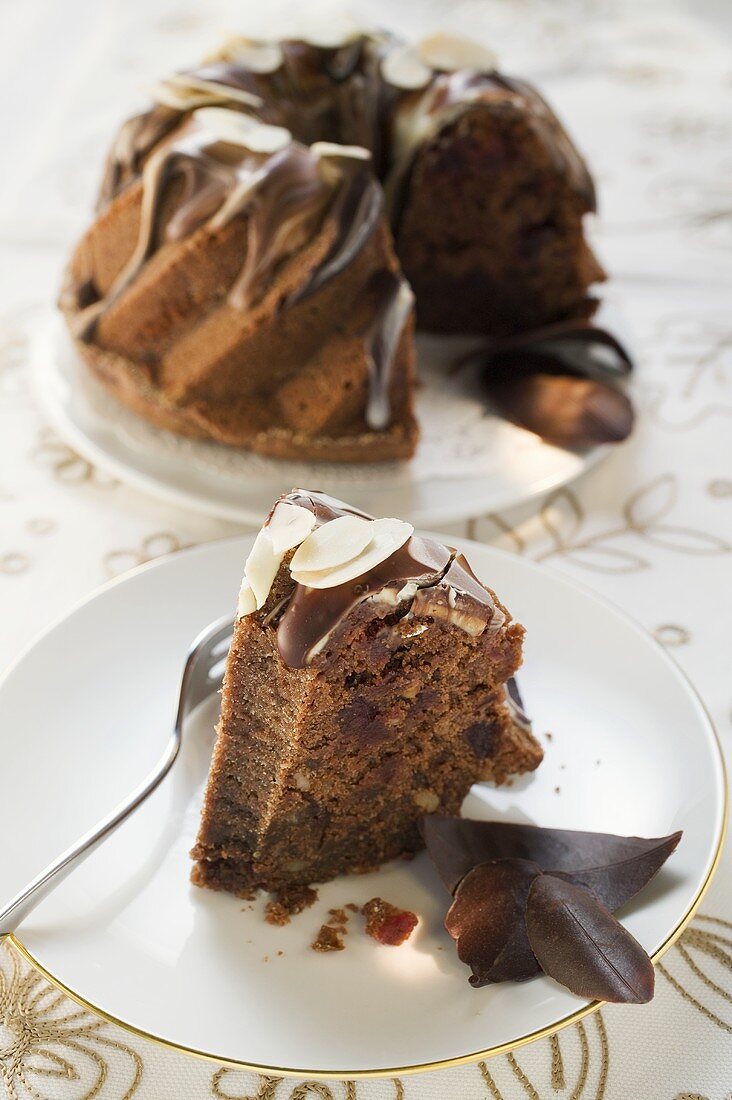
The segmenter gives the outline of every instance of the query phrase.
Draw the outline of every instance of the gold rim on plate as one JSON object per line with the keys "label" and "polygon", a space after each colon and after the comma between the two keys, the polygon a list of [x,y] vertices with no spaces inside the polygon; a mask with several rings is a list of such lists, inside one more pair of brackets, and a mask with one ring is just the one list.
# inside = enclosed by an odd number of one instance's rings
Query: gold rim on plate
{"label": "gold rim on plate", "polygon": [[[247,1062],[196,1049],[145,1031],[107,1012],[67,986],[40,963],[14,934],[0,935],[0,943],[10,943],[23,959],[56,988],[82,1007],[131,1035],[173,1052],[196,1058],[220,1067],[243,1070],[276,1077],[330,1080],[349,1080],[413,1075],[458,1067],[508,1053],[530,1043],[546,1038],[594,1013],[607,1002],[593,1001],[551,1024],[505,1043],[482,1050],[433,1062],[377,1069],[321,1070],[280,1067]],[[729,820],[729,782],[721,740],[707,708],[686,673],[661,645],[626,613],[600,594],[580,583],[572,582],[574,586],[589,591],[594,598],[609,607],[650,639],[682,679],[702,709],[716,746],[722,778],[722,818],[712,861],[703,882],[682,918],[660,946],[650,957],[655,965],[669,950],[691,922],[703,899],[719,866]],[[171,558],[201,550],[201,545],[166,555],[137,567],[101,586],[52,624],[41,636],[49,632],[72,612],[105,590],[127,580],[131,575],[154,568]],[[7,671],[6,676],[35,645],[36,638]],[[226,542],[241,540],[241,535],[211,541]],[[490,547],[501,555],[512,556],[498,547]],[[460,539],[461,543],[475,540]]]}

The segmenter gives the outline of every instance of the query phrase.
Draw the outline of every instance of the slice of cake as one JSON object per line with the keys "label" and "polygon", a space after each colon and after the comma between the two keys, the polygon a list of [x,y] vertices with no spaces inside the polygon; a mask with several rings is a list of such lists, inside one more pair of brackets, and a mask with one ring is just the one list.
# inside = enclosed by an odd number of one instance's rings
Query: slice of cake
{"label": "slice of cake", "polygon": [[494,594],[475,577],[463,555],[438,542],[415,535],[410,524],[394,519],[375,519],[321,493],[298,489],[276,502],[247,559],[235,631],[224,680],[221,716],[194,858],[193,882],[249,897],[258,888],[286,893],[344,872],[366,870],[422,847],[417,821],[425,812],[456,813],[473,782],[487,777],[497,782],[536,767],[543,756],[516,701],[507,698],[506,685],[520,664],[523,632]]}
{"label": "slice of cake", "polygon": [[405,96],[395,111],[393,148],[397,164],[387,182],[397,254],[416,296],[418,325],[436,332],[483,333],[496,337],[527,330],[570,316],[586,316],[595,304],[588,289],[606,276],[585,237],[583,220],[596,206],[594,183],[584,162],[556,115],[535,88],[526,82],[498,72],[467,69],[436,74],[425,91]]}

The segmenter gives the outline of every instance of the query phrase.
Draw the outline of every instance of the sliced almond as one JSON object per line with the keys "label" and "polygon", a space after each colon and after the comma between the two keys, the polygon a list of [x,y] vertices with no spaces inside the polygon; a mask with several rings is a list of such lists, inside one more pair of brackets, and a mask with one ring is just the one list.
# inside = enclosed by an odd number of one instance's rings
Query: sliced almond
{"label": "sliced almond", "polygon": [[290,144],[292,140],[290,132],[284,128],[263,123],[249,115],[221,107],[205,107],[194,111],[194,118],[216,139],[229,144],[240,145],[254,152],[274,153]]}
{"label": "sliced almond", "polygon": [[254,544],[245,564],[245,579],[248,583],[253,593],[257,610],[261,608],[265,603],[282,560],[282,555],[275,552],[269,533],[267,528],[262,528],[256,538]]}
{"label": "sliced almond", "polygon": [[337,143],[324,141],[314,142],[310,147],[310,153],[317,157],[347,157],[366,161],[371,159],[371,152],[363,146],[351,145],[342,145]]}
{"label": "sliced almond", "polygon": [[173,84],[163,80],[152,89],[152,98],[157,103],[178,111],[190,111],[200,107],[209,106],[220,103],[220,96],[216,94]]}
{"label": "sliced almond", "polygon": [[290,566],[292,573],[328,570],[348,563],[363,551],[371,541],[373,521],[367,520],[354,515],[344,515],[322,525],[311,533],[301,544],[292,559]]}
{"label": "sliced almond", "polygon": [[334,587],[359,577],[385,560],[403,545],[411,536],[414,529],[412,525],[400,520],[388,518],[371,521],[371,538],[365,549],[349,562],[331,569],[304,571],[292,571],[293,579],[298,583],[311,588],[322,589]]}
{"label": "sliced almond", "polygon": [[226,59],[254,73],[264,74],[274,72],[281,67],[283,60],[282,50],[276,42],[244,38],[234,38],[226,45]]}
{"label": "sliced almond", "polygon": [[202,78],[192,73],[172,73],[163,83],[172,90],[178,90],[184,95],[204,95],[219,103],[236,103],[257,108],[263,106],[263,100],[258,96],[243,89],[227,84]]}
{"label": "sliced almond", "polygon": [[412,46],[402,46],[391,50],[384,58],[381,63],[381,73],[385,81],[393,86],[407,90],[413,90],[425,87],[433,75],[432,70],[429,65],[424,62],[416,48]]}
{"label": "sliced almond", "polygon": [[242,618],[254,612],[257,608],[257,601],[253,591],[246,577],[243,578],[238,599],[237,617]]}
{"label": "sliced almond", "polygon": [[289,550],[300,545],[309,536],[316,524],[316,518],[314,512],[301,506],[284,501],[279,501],[275,507],[266,527],[275,553],[282,556]]}
{"label": "sliced almond", "polygon": [[320,14],[308,16],[301,20],[293,33],[292,37],[300,39],[313,46],[328,49],[334,49],[347,44],[364,35],[364,30],[362,26],[346,14],[334,12],[327,15]]}
{"label": "sliced almond", "polygon": [[422,39],[417,48],[419,56],[423,63],[435,70],[449,72],[465,69],[476,69],[482,71],[493,71],[497,64],[497,55],[491,50],[474,40],[445,33],[438,33]]}

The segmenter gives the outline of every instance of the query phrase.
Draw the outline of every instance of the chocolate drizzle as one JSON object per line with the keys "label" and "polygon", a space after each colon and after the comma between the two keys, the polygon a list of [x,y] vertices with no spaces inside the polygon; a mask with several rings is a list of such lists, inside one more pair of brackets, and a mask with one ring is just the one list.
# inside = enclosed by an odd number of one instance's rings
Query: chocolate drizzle
{"label": "chocolate drizzle", "polygon": [[[303,146],[292,142],[273,154],[262,154],[214,135],[193,115],[186,125],[157,147],[145,164],[142,178],[143,192],[138,239],[134,252],[106,295],[78,312],[75,335],[89,341],[101,316],[136,278],[161,241],[182,240],[208,221],[213,232],[225,227],[234,217],[248,214],[247,247],[242,270],[230,292],[231,305],[241,309],[251,308],[265,290],[278,263],[306,242],[325,214],[342,179],[339,171],[324,172],[319,158]],[[185,180],[182,196],[163,234],[160,230],[160,213],[167,188],[175,176]],[[309,282],[318,277],[318,269],[309,275]]]}
{"label": "chocolate drizzle", "polygon": [[447,548],[413,536],[406,544],[384,561],[356,580],[327,589],[314,589],[298,584],[277,627],[277,642],[283,661],[290,667],[306,667],[319,644],[325,641],[351,609],[369,597],[377,596],[385,589],[400,589],[411,580],[418,584],[437,584],[441,579],[450,560],[450,552]]}
{"label": "chocolate drizzle", "polygon": [[293,304],[313,294],[330,281],[339,275],[361,250],[374,231],[382,212],[383,204],[383,195],[368,166],[360,159],[344,157],[327,158],[338,163],[345,178],[333,207],[333,218],[336,228],[335,238],[326,256],[309,278],[289,299],[289,303]]}
{"label": "chocolate drizzle", "polygon": [[392,272],[383,272],[374,277],[379,293],[379,306],[375,317],[366,335],[366,343],[369,367],[369,393],[365,413],[366,424],[375,431],[386,429],[391,420],[389,396],[393,365],[400,340],[413,309],[414,295],[405,279]]}
{"label": "chocolate drizzle", "polygon": [[316,225],[322,218],[332,196],[332,189],[323,178],[318,161],[303,147],[293,143],[273,156],[249,176],[244,174],[212,221],[212,229],[220,228],[245,211],[249,215],[246,258],[240,274],[230,292],[229,300],[233,307],[244,310],[254,305],[268,281],[268,276],[283,258],[305,244]]}
{"label": "chocolate drizzle", "polygon": [[[462,555],[439,543],[415,535],[386,559],[355,580],[331,588],[314,589],[296,583],[288,600],[277,607],[278,615],[266,610],[264,617],[276,632],[278,648],[285,664],[293,668],[304,668],[323,648],[328,639],[351,610],[369,598],[394,606],[401,606],[407,614],[445,620],[475,635],[490,627],[495,619],[502,627],[505,617],[487,589],[477,580]],[[348,513],[370,518],[365,514],[323,494],[297,489],[281,499],[314,512],[318,526]],[[399,595],[408,584],[414,586],[410,594],[399,600]]]}

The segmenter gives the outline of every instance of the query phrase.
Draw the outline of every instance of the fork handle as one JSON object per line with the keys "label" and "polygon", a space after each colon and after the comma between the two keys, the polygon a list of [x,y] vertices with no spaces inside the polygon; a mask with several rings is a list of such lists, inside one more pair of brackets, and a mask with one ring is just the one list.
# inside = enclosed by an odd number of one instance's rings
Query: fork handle
{"label": "fork handle", "polygon": [[176,759],[180,748],[180,735],[177,728],[169,740],[164,753],[154,768],[137,788],[109,814],[103,818],[70,847],[63,852],[18,893],[0,911],[0,938],[11,934],[53,888],[61,882],[95,850],[159,785],[168,773]]}

